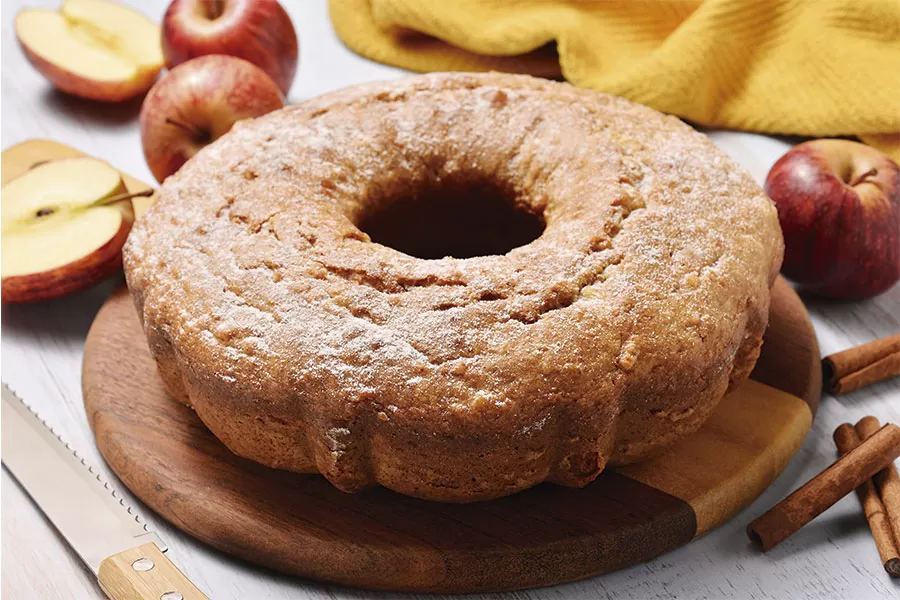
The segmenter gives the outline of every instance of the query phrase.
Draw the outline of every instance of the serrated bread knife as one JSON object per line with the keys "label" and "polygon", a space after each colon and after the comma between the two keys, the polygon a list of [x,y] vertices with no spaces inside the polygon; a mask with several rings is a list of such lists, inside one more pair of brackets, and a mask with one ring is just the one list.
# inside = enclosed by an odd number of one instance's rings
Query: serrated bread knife
{"label": "serrated bread knife", "polygon": [[155,533],[149,531],[105,482],[3,383],[2,388],[2,448],[0,454],[3,464],[30,496],[82,560],[95,574],[104,593],[112,600],[209,600],[163,553],[166,549]]}

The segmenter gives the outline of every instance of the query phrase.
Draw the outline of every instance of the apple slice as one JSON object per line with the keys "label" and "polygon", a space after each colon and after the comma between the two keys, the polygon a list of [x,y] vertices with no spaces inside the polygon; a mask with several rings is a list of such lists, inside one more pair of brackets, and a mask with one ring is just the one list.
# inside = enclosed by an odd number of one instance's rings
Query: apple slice
{"label": "apple slice", "polygon": [[121,266],[121,250],[133,223],[133,212],[130,197],[118,171],[102,161],[87,156],[52,161],[38,165],[2,188],[2,301],[7,302],[27,302],[56,298],[94,285]]}
{"label": "apple slice", "polygon": [[112,102],[126,100],[146,92],[152,85],[164,63],[161,46],[160,28],[141,14],[116,3],[103,0],[65,0],[59,11],[40,9],[24,9],[16,15],[15,26],[17,37],[28,60],[56,87],[71,94],[89,99]]}

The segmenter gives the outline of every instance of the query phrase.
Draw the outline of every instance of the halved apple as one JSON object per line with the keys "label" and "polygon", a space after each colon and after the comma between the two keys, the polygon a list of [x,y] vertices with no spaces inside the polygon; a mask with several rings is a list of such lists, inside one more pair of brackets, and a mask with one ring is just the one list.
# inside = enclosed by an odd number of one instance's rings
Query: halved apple
{"label": "halved apple", "polygon": [[24,9],[17,14],[15,24],[17,37],[26,56],[33,66],[60,90],[89,99],[112,102],[126,100],[146,92],[152,85],[164,63],[160,28],[141,14],[119,4],[105,0],[64,0],[59,11],[40,9]]}
{"label": "halved apple", "polygon": [[2,187],[2,302],[29,302],[60,297],[92,286],[121,267],[121,251],[134,220],[131,200],[119,172],[105,162],[89,157],[53,160],[39,165]]}

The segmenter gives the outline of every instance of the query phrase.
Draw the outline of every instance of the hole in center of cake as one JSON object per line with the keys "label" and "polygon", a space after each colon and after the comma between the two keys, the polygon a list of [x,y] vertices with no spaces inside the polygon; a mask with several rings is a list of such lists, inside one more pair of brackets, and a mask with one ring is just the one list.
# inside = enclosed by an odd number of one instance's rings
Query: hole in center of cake
{"label": "hole in center of cake", "polygon": [[482,256],[501,255],[535,240],[543,233],[546,224],[543,215],[533,211],[527,203],[518,201],[514,192],[495,182],[483,180],[461,180],[457,181],[437,181],[375,203],[358,221],[357,226],[376,242],[415,257],[426,259],[437,259],[446,257],[467,258]]}

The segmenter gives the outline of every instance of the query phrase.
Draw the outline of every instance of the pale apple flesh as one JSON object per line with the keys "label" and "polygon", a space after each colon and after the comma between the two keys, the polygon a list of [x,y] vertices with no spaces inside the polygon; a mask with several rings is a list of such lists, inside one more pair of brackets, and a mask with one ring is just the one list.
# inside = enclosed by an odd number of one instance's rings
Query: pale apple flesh
{"label": "pale apple flesh", "polygon": [[236,121],[257,117],[282,107],[284,102],[280,89],[261,69],[246,61],[232,56],[210,55],[194,59],[178,66],[168,73],[151,89],[143,103],[140,116],[141,137],[144,154],[151,171],[160,182],[176,171],[204,146],[228,132]]}
{"label": "pale apple flesh", "polygon": [[900,167],[874,148],[847,140],[815,140],[797,146],[776,162],[766,180],[766,189],[776,205],[785,240],[784,275],[797,283],[801,291],[841,299],[861,299],[876,295],[890,288],[900,277]]}
{"label": "pale apple flesh", "polygon": [[115,201],[128,195],[120,174],[105,162],[87,157],[54,160],[40,165],[2,187],[2,297],[4,302],[24,302],[54,298],[91,286],[119,268],[121,262],[120,251],[131,228],[133,214],[130,199]]}
{"label": "pale apple flesh", "polygon": [[16,34],[27,58],[54,86],[68,93],[91,99],[107,101],[121,101],[138,95],[149,89],[163,65],[159,28],[141,14],[115,3],[104,0],[65,0],[60,10],[26,9],[17,14],[15,24]]}

